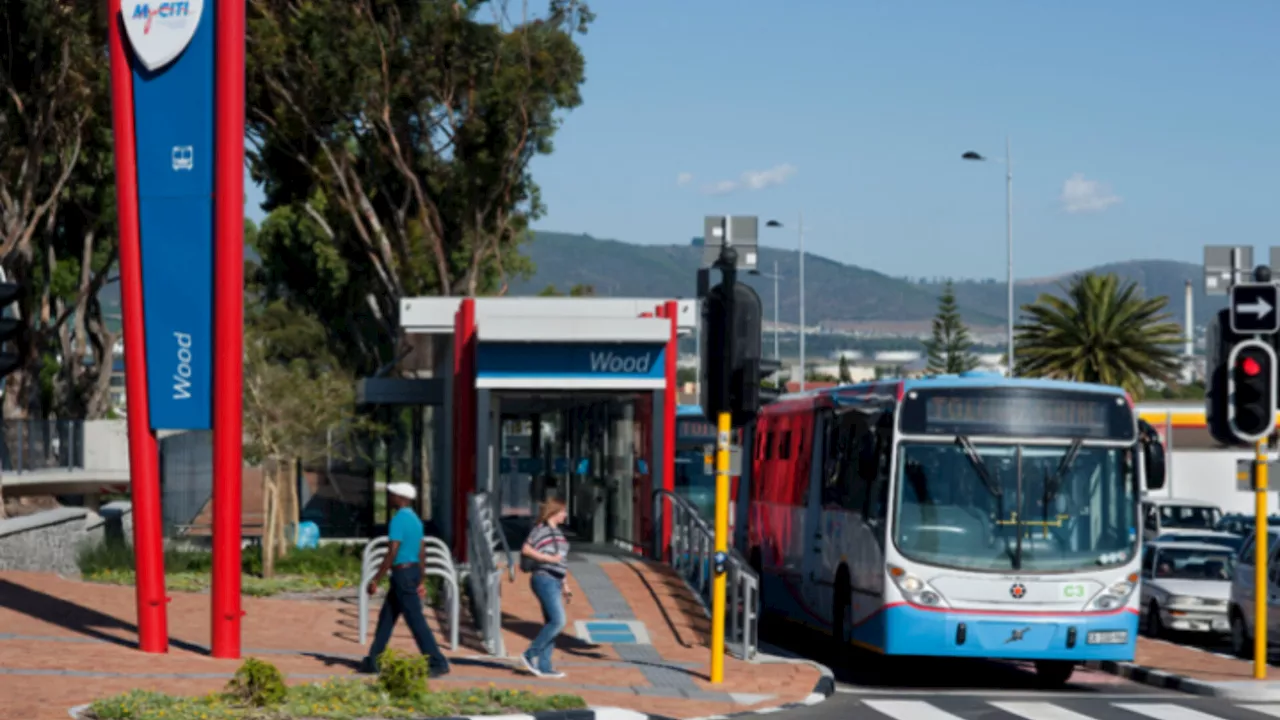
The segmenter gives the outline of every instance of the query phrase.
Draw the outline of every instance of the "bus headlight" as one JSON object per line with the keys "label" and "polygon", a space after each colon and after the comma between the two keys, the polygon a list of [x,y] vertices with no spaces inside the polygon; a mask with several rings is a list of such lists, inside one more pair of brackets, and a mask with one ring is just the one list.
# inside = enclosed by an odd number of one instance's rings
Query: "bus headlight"
{"label": "bus headlight", "polygon": [[909,603],[929,607],[935,607],[945,605],[942,596],[935,590],[929,587],[927,583],[916,576],[910,574],[902,568],[891,565],[886,565],[888,573]]}
{"label": "bus headlight", "polygon": [[1114,583],[1096,596],[1090,604],[1092,609],[1101,610],[1111,610],[1121,607],[1126,604],[1137,585],[1138,578],[1137,574],[1132,574],[1121,580]]}

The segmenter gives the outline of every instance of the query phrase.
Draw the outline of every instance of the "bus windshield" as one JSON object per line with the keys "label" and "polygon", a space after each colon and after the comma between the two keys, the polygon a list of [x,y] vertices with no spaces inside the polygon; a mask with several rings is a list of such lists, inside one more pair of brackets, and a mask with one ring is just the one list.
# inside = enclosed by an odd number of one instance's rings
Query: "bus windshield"
{"label": "bus windshield", "polygon": [[1121,564],[1134,558],[1138,545],[1133,448],[1015,444],[972,444],[960,437],[955,444],[909,442],[901,444],[893,531],[896,547],[907,558],[927,564],[977,571],[1061,572]]}

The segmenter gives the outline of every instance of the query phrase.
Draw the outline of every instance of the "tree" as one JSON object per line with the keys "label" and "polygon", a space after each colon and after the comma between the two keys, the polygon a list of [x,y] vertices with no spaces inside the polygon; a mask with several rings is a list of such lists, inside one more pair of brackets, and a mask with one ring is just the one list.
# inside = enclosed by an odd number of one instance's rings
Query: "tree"
{"label": "tree", "polygon": [[7,379],[5,417],[55,413],[63,417],[100,417],[107,413],[114,335],[105,320],[98,294],[109,280],[116,254],[110,103],[104,41],[106,34],[104,6],[95,0],[11,0],[0,4],[0,165],[0,260],[9,280],[20,283],[25,291],[17,305],[26,330],[19,347],[24,366]]}
{"label": "tree", "polygon": [[[570,297],[591,297],[595,296],[595,291],[594,286],[587,284],[576,284],[571,286],[567,294]],[[563,297],[567,293],[560,292],[553,284],[548,286],[538,293],[538,296],[545,297]]]}
{"label": "tree", "polygon": [[1022,308],[1026,321],[1016,326],[1015,357],[1019,376],[1056,378],[1121,386],[1136,398],[1144,393],[1147,381],[1170,383],[1176,380],[1182,366],[1175,348],[1183,341],[1181,328],[1166,311],[1168,297],[1144,298],[1135,282],[1123,282],[1114,274],[1085,273],[1076,276],[1063,286],[1064,298],[1044,293],[1033,303]]}
{"label": "tree", "polygon": [[955,374],[972,370],[978,365],[978,360],[971,350],[973,345],[967,328],[963,323],[956,300],[952,280],[946,280],[939,301],[937,313],[932,323],[932,339],[925,343],[928,355],[927,372],[931,374]]}
{"label": "tree", "polygon": [[253,309],[246,323],[244,385],[245,460],[264,469],[263,573],[269,577],[273,573],[275,560],[288,552],[287,527],[296,526],[300,513],[293,472],[299,462],[306,464],[321,460],[329,450],[333,429],[346,436],[358,431],[363,421],[355,415],[354,378],[343,370],[324,347],[324,325],[277,301]]}
{"label": "tree", "polygon": [[851,370],[846,355],[841,355],[839,359],[838,374],[840,383],[851,383],[852,379]]}
{"label": "tree", "polygon": [[[331,331],[352,333],[341,359],[367,372],[393,358],[399,339],[396,322],[400,299],[407,296],[503,293],[508,278],[529,272],[531,265],[517,252],[543,207],[528,165],[535,156],[550,153],[559,113],[580,104],[585,62],[573,38],[593,17],[579,0],[550,0],[545,16],[511,21],[506,3],[446,0],[249,0],[247,117],[252,175],[263,183],[269,211],[289,211],[280,220],[299,229],[264,232],[263,251],[278,255],[265,269],[264,281],[274,296],[286,298],[314,317],[332,318],[326,311],[345,307],[340,319],[372,329],[375,341],[326,321]],[[328,283],[308,285],[316,275]]]}

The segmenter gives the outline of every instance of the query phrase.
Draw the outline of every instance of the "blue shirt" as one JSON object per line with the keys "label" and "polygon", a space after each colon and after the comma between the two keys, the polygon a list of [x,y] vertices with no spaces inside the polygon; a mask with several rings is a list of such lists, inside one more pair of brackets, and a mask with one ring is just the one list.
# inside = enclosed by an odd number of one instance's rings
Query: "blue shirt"
{"label": "blue shirt", "polygon": [[388,538],[390,542],[400,542],[399,548],[392,565],[398,565],[412,563],[417,564],[420,560],[420,554],[424,533],[422,521],[411,508],[405,507],[397,511],[393,516],[388,527]]}

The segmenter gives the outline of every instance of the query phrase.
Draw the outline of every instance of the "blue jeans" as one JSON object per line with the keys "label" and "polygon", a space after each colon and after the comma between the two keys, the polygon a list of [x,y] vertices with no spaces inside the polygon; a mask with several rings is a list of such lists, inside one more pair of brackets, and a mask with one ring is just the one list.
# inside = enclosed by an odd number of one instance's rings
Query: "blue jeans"
{"label": "blue jeans", "polygon": [[554,672],[551,660],[555,640],[566,624],[563,602],[563,581],[543,572],[534,572],[531,581],[531,586],[541,605],[545,624],[533,641],[525,655],[540,672],[547,673]]}
{"label": "blue jeans", "polygon": [[408,568],[393,568],[390,573],[390,588],[380,612],[374,640],[365,663],[376,668],[378,657],[386,648],[399,615],[403,615],[414,637],[421,654],[427,657],[431,673],[447,673],[449,666],[446,657],[442,654],[426,621],[421,599],[418,595],[418,587],[421,581],[421,569],[416,566]]}

